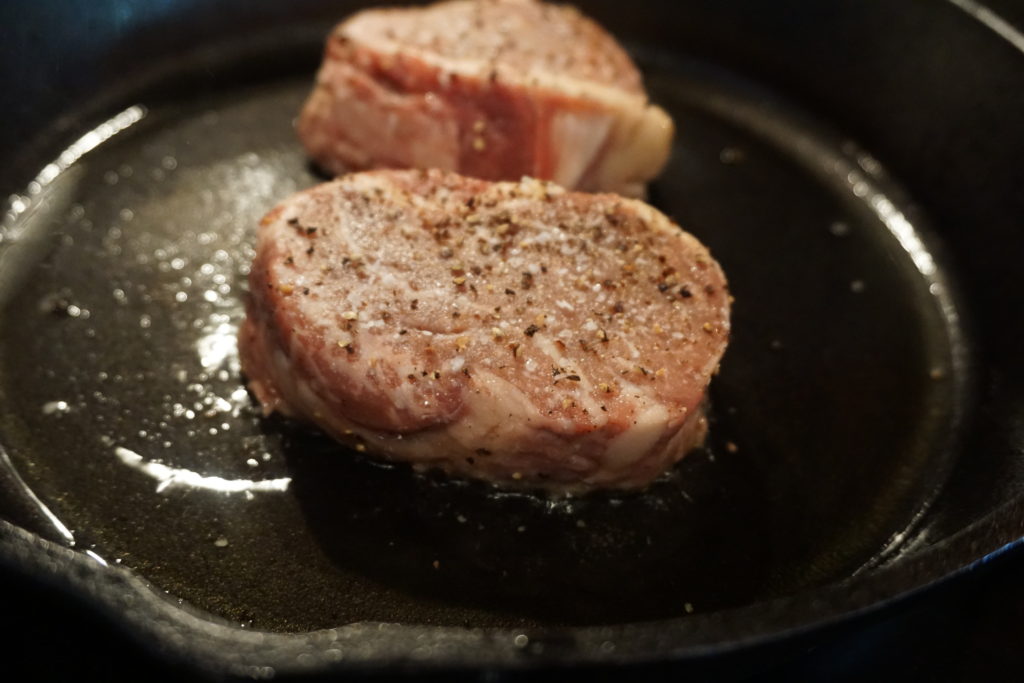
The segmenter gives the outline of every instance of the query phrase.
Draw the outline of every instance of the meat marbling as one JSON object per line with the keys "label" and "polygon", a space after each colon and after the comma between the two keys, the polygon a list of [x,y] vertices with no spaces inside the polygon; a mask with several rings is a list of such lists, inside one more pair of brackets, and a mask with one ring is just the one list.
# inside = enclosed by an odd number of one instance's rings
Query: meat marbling
{"label": "meat marbling", "polygon": [[574,193],[540,180],[494,183],[443,172],[405,170],[356,173],[299,193],[277,206],[262,220],[250,281],[249,313],[239,336],[243,367],[262,408],[313,422],[343,442],[384,457],[512,486],[524,485],[571,491],[600,487],[635,488],[646,485],[702,441],[707,427],[702,408],[706,388],[728,342],[730,298],[723,272],[700,243],[650,206],[614,195]]}
{"label": "meat marbling", "polygon": [[369,168],[437,168],[491,180],[517,180],[524,175],[552,180],[568,188],[643,196],[645,183],[659,173],[668,158],[673,132],[673,122],[663,110],[648,103],[640,74],[626,53],[606,31],[571,7],[551,5],[531,0],[456,0],[421,8],[377,9],[360,12],[338,26],[329,37],[316,84],[300,115],[298,133],[314,161],[333,174]]}

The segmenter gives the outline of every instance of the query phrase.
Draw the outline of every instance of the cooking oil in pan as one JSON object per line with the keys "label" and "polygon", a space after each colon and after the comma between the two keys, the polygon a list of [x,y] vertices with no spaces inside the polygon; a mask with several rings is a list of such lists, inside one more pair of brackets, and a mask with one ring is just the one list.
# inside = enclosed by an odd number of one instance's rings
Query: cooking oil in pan
{"label": "cooking oil in pan", "polygon": [[816,128],[806,117],[694,66],[650,64],[651,96],[684,124],[670,166],[652,188],[651,200],[709,245],[727,272],[736,301],[733,340],[712,390],[711,440],[646,492],[554,500],[421,475],[361,458],[307,428],[262,416],[241,383],[236,344],[256,223],[280,198],[320,181],[307,164],[290,124],[309,86],[306,77],[240,85],[199,99],[186,95],[133,103],[73,144],[9,204],[0,252],[0,441],[27,487],[77,542],[103,560],[128,566],[171,595],[246,626],[290,632],[368,620],[457,625],[597,624],[678,616],[748,603],[836,579],[880,561],[912,540],[914,524],[941,483],[951,456],[964,377],[958,322],[940,269],[908,203],[861,151]]}

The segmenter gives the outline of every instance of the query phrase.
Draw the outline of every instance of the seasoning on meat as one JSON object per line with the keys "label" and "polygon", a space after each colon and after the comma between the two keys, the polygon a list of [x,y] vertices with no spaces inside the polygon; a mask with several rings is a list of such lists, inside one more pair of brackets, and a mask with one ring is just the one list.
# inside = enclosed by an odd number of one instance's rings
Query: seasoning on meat
{"label": "seasoning on meat", "polygon": [[[702,407],[706,389],[728,342],[730,298],[723,272],[700,243],[647,204],[613,195],[574,193],[540,180],[494,183],[438,171],[376,171],[349,175],[290,197],[263,218],[251,273],[248,315],[240,335],[241,355],[251,390],[268,413],[275,411],[313,422],[343,442],[363,445],[368,453],[509,486],[538,486],[557,491],[643,487],[702,441],[706,428]],[[298,252],[310,237],[293,226],[319,225],[316,253],[287,265],[281,255]],[[687,282],[689,298],[658,294],[658,284]],[[453,288],[451,272],[456,268],[476,286]],[[530,273],[530,288],[522,291],[523,273]],[[340,265],[359,261],[358,270]]]}

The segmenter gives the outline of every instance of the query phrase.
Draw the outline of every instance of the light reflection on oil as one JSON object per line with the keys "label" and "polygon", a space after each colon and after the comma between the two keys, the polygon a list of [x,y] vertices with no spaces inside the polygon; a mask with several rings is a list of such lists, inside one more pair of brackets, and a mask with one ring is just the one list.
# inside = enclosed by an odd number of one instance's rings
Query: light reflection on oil
{"label": "light reflection on oil", "polygon": [[157,494],[175,488],[181,488],[207,490],[230,494],[234,493],[281,492],[287,491],[291,483],[291,477],[254,481],[245,479],[227,479],[215,476],[206,476],[188,469],[170,467],[161,463],[145,460],[140,454],[123,447],[116,447],[114,451],[118,458],[126,465],[149,476],[157,481]]}
{"label": "light reflection on oil", "polygon": [[133,105],[82,136],[61,153],[57,159],[45,166],[29,184],[27,195],[11,195],[8,199],[8,207],[4,219],[4,229],[0,234],[6,233],[8,237],[14,237],[10,233],[13,222],[31,206],[33,196],[38,194],[84,155],[114,136],[140,121],[147,115],[147,109],[141,105]]}
{"label": "light reflection on oil", "polygon": [[238,361],[237,338],[239,326],[224,315],[211,320],[203,329],[203,333],[196,342],[196,350],[201,364],[204,369],[217,368],[226,365],[230,370],[237,371]]}

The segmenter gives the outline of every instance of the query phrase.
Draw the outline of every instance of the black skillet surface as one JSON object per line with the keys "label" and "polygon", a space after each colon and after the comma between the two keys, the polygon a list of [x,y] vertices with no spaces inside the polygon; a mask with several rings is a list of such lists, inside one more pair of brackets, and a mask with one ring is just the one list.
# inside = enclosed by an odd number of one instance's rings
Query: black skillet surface
{"label": "black skillet surface", "polygon": [[[511,664],[676,657],[714,651],[854,612],[957,570],[1020,536],[1020,517],[1010,510],[975,525],[1001,503],[1013,503],[1022,368],[1010,351],[1021,338],[1021,320],[996,320],[994,304],[1021,299],[1015,263],[1022,251],[1013,196],[995,191],[1006,179],[969,164],[1003,128],[1014,93],[1003,96],[1003,110],[969,109],[979,124],[969,144],[953,138],[892,181],[885,167],[913,160],[913,134],[894,145],[864,112],[803,94],[794,73],[765,77],[774,64],[743,61],[771,43],[771,31],[752,33],[723,60],[696,34],[693,51],[668,51],[654,18],[630,17],[618,32],[633,42],[653,95],[683,126],[672,164],[652,189],[652,200],[708,244],[726,269],[737,297],[733,343],[713,388],[712,441],[645,494],[555,501],[488,491],[362,460],[299,426],[259,419],[239,383],[234,345],[254,222],[282,196],[315,182],[294,139],[290,121],[309,85],[325,28],[267,31],[246,40],[217,35],[214,15],[190,34],[205,47],[146,65],[24,152],[36,179],[12,198],[0,249],[0,441],[9,458],[2,509],[23,527],[80,551],[63,552],[7,526],[0,530],[6,555],[18,565],[71,580],[150,641],[210,668],[249,672],[308,670],[350,663]],[[696,20],[729,44],[753,22],[783,22],[779,17],[728,15],[722,3],[674,10],[680,28]],[[792,2],[791,20],[871,33],[882,16],[865,9],[816,11]],[[998,53],[985,27],[951,4],[921,14],[938,36],[943,22]],[[915,63],[908,57],[891,67],[873,95],[894,98],[930,83],[896,78]],[[944,110],[914,122],[921,132],[956,113]],[[812,76],[830,57],[812,52],[822,64],[800,63]],[[968,193],[980,172],[987,181],[979,197]],[[909,113],[893,110],[890,131]],[[959,166],[935,164],[954,152]]]}

